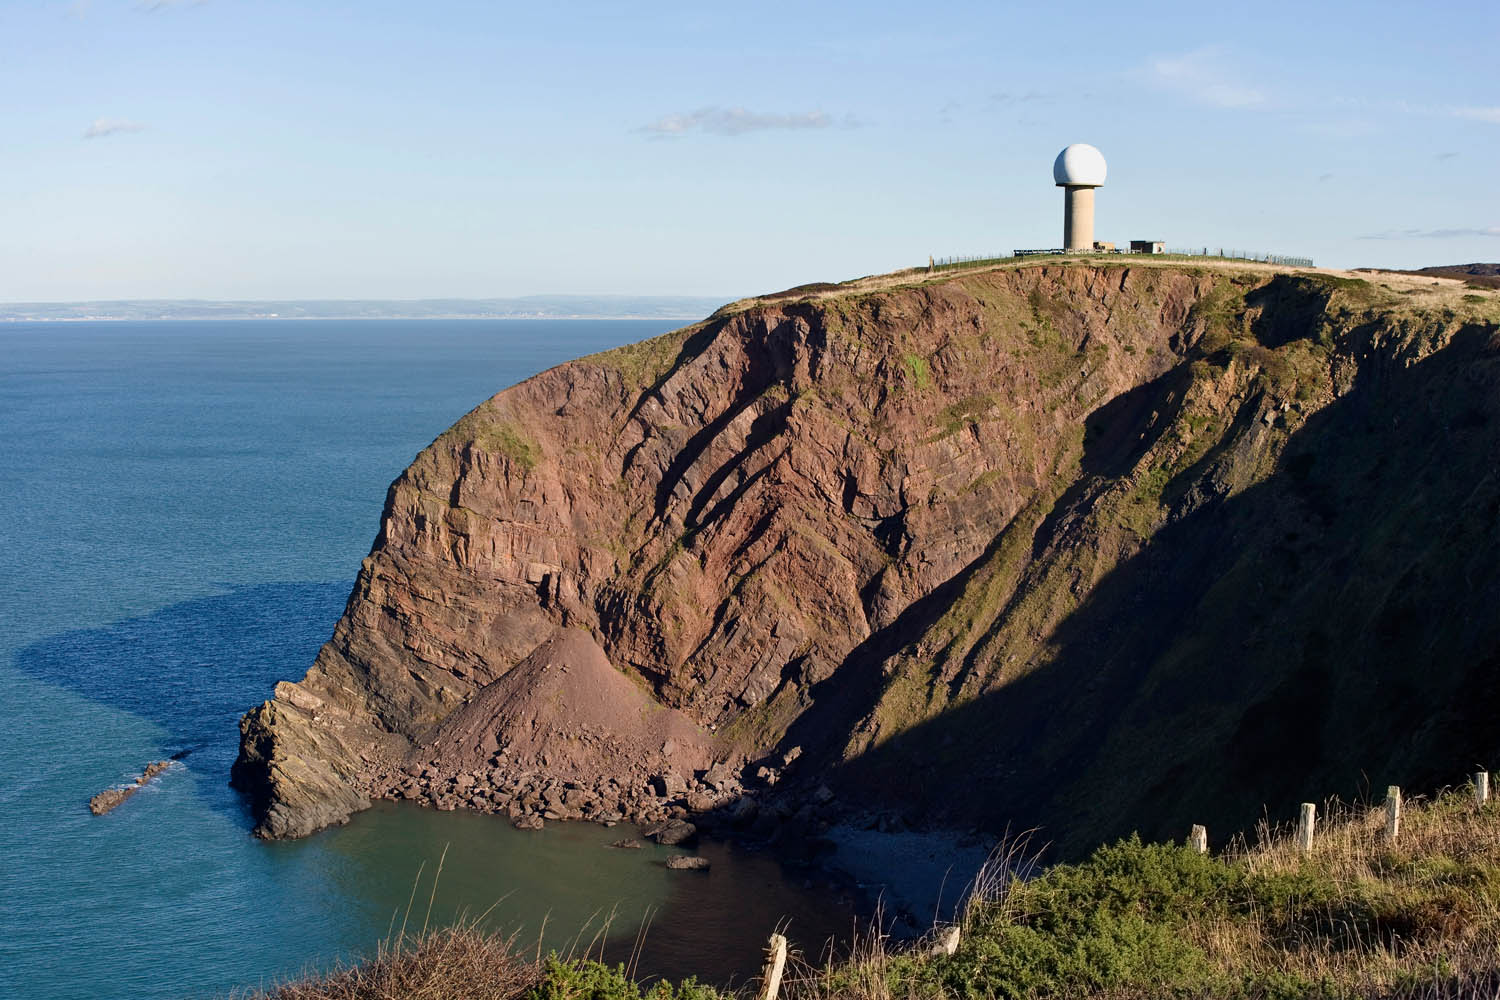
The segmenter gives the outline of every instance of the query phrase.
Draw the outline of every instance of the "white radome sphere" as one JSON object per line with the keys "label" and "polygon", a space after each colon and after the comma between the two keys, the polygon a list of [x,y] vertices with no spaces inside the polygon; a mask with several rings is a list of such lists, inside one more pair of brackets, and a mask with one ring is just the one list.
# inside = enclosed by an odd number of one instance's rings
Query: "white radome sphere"
{"label": "white radome sphere", "polygon": [[1100,151],[1093,146],[1085,143],[1076,143],[1068,146],[1059,153],[1054,163],[1053,171],[1055,183],[1060,186],[1102,186],[1106,178],[1106,163]]}

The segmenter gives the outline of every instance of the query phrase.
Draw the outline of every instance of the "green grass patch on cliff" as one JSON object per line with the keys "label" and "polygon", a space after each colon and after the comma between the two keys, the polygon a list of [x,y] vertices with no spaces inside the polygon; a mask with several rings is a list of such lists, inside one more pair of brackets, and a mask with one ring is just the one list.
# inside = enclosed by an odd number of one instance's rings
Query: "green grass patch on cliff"
{"label": "green grass patch on cliff", "polygon": [[914,385],[919,391],[924,390],[930,385],[930,378],[927,360],[918,355],[906,352],[903,356],[903,362],[912,379]]}
{"label": "green grass patch on cliff", "polygon": [[611,368],[619,372],[627,385],[636,390],[649,388],[655,385],[671,371],[681,354],[685,343],[690,335],[703,329],[704,324],[697,324],[650,339],[581,358],[579,362]]}
{"label": "green grass patch on cliff", "polygon": [[483,427],[475,436],[475,444],[490,452],[506,456],[524,469],[529,470],[535,467],[542,454],[540,447],[517,428],[507,422]]}
{"label": "green grass patch on cliff", "polygon": [[532,470],[543,456],[541,447],[512,422],[501,418],[492,402],[487,402],[466,415],[440,436],[435,443],[439,445],[461,445],[471,443],[480,450],[507,457],[524,470]]}
{"label": "green grass patch on cliff", "polygon": [[969,424],[976,423],[998,405],[994,396],[971,396],[960,400],[944,408],[938,416],[939,429],[928,441],[936,441],[953,435]]}
{"label": "green grass patch on cliff", "polygon": [[1244,327],[1245,290],[1232,282],[1221,282],[1216,284],[1190,307],[1188,317],[1190,324],[1200,324],[1203,330],[1201,348],[1207,353],[1226,347],[1236,337],[1249,336]]}

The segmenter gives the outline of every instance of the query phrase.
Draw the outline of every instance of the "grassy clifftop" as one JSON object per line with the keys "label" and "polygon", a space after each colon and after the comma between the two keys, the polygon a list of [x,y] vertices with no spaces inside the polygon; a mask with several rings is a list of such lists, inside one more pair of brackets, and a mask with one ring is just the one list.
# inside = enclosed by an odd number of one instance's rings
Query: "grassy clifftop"
{"label": "grassy clifftop", "polygon": [[[1339,810],[1303,855],[1290,835],[1265,829],[1253,847],[1238,841],[1218,856],[1202,855],[1180,844],[1150,844],[1133,837],[1099,849],[1083,861],[1031,873],[1022,844],[990,869],[972,895],[954,954],[934,954],[929,943],[892,951],[879,937],[868,938],[850,958],[818,966],[795,963],[780,992],[783,1000],[921,1000],[945,998],[1153,997],[1334,998],[1489,997],[1500,987],[1500,810],[1493,802],[1480,811],[1467,787],[1407,806],[1399,840],[1387,841],[1383,808]],[[258,995],[264,1000],[401,1000],[429,997],[513,1000],[708,1000],[752,995],[754,987],[726,993],[695,982],[638,984],[623,970],[585,959],[530,961],[515,954],[509,941],[458,929],[391,946],[365,966]]]}

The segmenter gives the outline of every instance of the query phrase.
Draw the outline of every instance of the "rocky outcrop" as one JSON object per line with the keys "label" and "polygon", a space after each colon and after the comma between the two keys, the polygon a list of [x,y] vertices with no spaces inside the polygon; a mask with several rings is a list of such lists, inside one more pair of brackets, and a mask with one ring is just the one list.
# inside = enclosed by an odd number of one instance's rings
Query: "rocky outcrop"
{"label": "rocky outcrop", "polygon": [[643,835],[665,846],[676,846],[689,843],[695,839],[698,831],[694,824],[680,819],[671,819],[647,825],[642,830]]}
{"label": "rocky outcrop", "polygon": [[301,837],[347,821],[349,816],[370,806],[362,770],[371,761],[398,751],[402,745],[368,721],[351,718],[348,713],[299,686],[284,682],[276,686],[276,697],[248,713],[240,722],[240,750],[231,770],[231,783],[247,792],[258,818],[255,834],[272,839]]}
{"label": "rocky outcrop", "polygon": [[129,785],[107,789],[93,796],[89,802],[89,808],[93,815],[103,815],[116,808],[172,765],[173,760],[164,760],[150,763],[138,778]]}
{"label": "rocky outcrop", "polygon": [[[1300,658],[1266,633],[1300,603],[1326,611],[1345,557],[1318,542],[1344,509],[1402,502],[1408,527],[1434,527],[1433,513],[1379,471],[1348,465],[1355,455],[1329,428],[1398,405],[1398,426],[1371,423],[1401,462],[1434,456],[1436,429],[1470,458],[1496,442],[1492,306],[1402,299],[1368,283],[1244,270],[1051,265],[1006,268],[765,299],[660,339],[562,365],[489,399],[423,451],[390,489],[378,537],[341,620],[307,675],[246,716],[233,779],[254,796],[263,836],[295,836],[341,820],[379,794],[542,817],[657,820],[715,811],[744,825],[804,814],[812,822],[847,800],[966,823],[1069,822],[1093,839],[1178,788],[1187,809],[1217,802],[1209,785],[1181,770],[1205,746],[1264,744],[1262,714],[1291,703]],[[1439,467],[1434,496],[1467,525],[1490,496],[1482,462]],[[1450,654],[1469,662],[1500,649],[1474,598],[1444,610],[1431,587],[1430,610],[1462,638]],[[1112,752],[1132,761],[1147,796],[1084,795]],[[1317,642],[1332,652],[1367,623],[1350,614]],[[1465,560],[1476,594],[1495,586],[1494,561]],[[1185,712],[1181,685],[1217,695],[1192,720]],[[1226,556],[1290,551],[1275,568]],[[1147,736],[1158,711],[1182,741]],[[1393,521],[1392,552],[1416,548]],[[1439,404],[1422,395],[1437,384],[1457,390]]]}

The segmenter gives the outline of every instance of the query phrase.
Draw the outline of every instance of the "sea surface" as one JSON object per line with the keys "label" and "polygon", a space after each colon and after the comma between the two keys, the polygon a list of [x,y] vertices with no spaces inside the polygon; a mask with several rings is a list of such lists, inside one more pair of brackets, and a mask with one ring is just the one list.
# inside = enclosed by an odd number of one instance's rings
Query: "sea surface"
{"label": "sea surface", "polygon": [[[465,412],[498,390],[563,360],[666,332],[669,321],[346,321],[0,324],[0,798],[0,998],[221,997],[359,958],[396,928],[480,916],[534,949],[600,953],[600,927],[610,959],[624,959],[648,919],[639,967],[647,974],[741,981],[754,974],[765,938],[781,922],[808,952],[851,930],[855,902],[767,856],[707,841],[710,873],[666,871],[664,849],[608,850],[632,828],[553,823],[539,833],[516,832],[501,818],[382,804],[342,827],[297,842],[258,842],[240,796],[226,785],[242,712],[268,697],[277,679],[299,679],[332,629],[376,532],[386,488],[417,452]],[[148,762],[186,751],[182,761],[107,817],[92,817],[85,804],[96,791],[131,780]]]}

